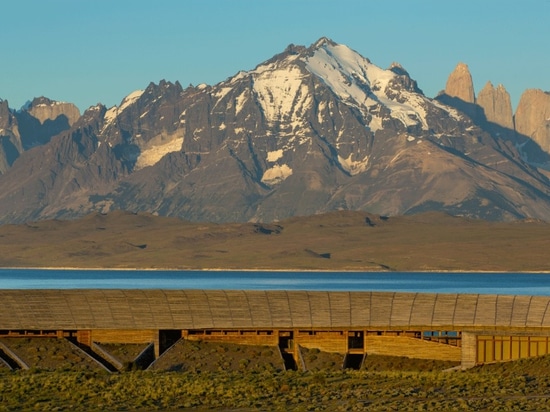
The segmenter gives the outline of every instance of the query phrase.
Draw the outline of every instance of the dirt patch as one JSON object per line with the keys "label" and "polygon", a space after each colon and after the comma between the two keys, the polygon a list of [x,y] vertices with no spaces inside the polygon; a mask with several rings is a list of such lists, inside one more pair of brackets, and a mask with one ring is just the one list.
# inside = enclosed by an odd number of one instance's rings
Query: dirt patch
{"label": "dirt patch", "polygon": [[149,344],[103,344],[96,344],[110,354],[118,360],[123,364],[133,362],[142,352]]}
{"label": "dirt patch", "polygon": [[548,378],[550,369],[550,355],[547,355],[525,359],[521,359],[513,361],[482,365],[468,370],[469,373],[487,373],[494,374],[497,376],[522,376],[541,377]]}
{"label": "dirt patch", "polygon": [[310,349],[302,347],[300,349],[307,371],[335,370],[342,370],[343,366],[344,359],[344,355],[342,354],[325,352],[318,349]]}
{"label": "dirt patch", "polygon": [[153,363],[149,369],[160,371],[179,371],[202,372],[229,371],[240,371],[244,372],[255,371],[284,371],[283,361],[277,347],[265,346],[251,346],[232,344],[197,341],[180,340]]}
{"label": "dirt patch", "polygon": [[363,361],[362,369],[368,371],[439,371],[455,367],[460,365],[460,362],[419,359],[416,359],[404,357],[377,355],[367,355]]}
{"label": "dirt patch", "polygon": [[48,338],[4,338],[1,341],[26,363],[31,368],[50,370],[90,370],[99,371],[103,369],[93,361],[82,351],[74,347],[66,339]]}

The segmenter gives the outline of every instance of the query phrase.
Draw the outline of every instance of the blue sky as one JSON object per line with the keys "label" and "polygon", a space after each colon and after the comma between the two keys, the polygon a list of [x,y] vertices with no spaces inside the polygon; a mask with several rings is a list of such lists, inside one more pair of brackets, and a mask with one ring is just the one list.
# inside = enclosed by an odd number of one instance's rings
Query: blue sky
{"label": "blue sky", "polygon": [[550,89],[550,0],[463,0],[459,2],[442,0],[347,1],[305,0],[224,0],[18,0],[3,2],[0,20],[2,29],[2,62],[0,66],[0,98],[8,101],[11,108],[20,108],[27,100],[43,95],[56,100],[74,102],[82,110],[99,102],[109,107],[118,103],[129,93],[161,80],[178,81],[183,85],[204,83],[215,84],[243,70],[248,70],[283,50],[290,43],[308,46],[322,36],[347,45],[385,69],[395,60],[404,66],[427,96],[432,97],[445,87],[446,79],[459,61],[469,65],[477,94],[489,79],[495,86],[501,82],[511,94],[514,108],[526,88]]}

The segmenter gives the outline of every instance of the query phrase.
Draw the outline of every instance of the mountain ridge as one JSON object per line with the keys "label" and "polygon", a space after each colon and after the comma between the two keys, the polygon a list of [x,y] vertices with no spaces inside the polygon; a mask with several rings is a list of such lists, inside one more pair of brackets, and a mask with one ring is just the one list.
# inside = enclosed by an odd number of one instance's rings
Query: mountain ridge
{"label": "mountain ridge", "polygon": [[[249,71],[243,71],[215,85],[182,86],[162,80],[129,94],[119,105],[108,109],[101,105],[89,108],[72,124],[35,147],[23,151],[0,171],[0,224],[55,218],[74,218],[96,211],[104,212],[120,209],[217,222],[242,221],[274,221],[296,215],[307,215],[336,210],[364,210],[391,216],[435,209],[459,215],[498,220],[529,218],[550,220],[550,185],[545,173],[546,155],[537,142],[498,124],[491,125],[481,106],[446,93],[433,99],[427,97],[399,63],[383,70],[350,48],[323,37],[309,47],[292,45]],[[1,109],[0,128],[5,120],[12,111]]]}

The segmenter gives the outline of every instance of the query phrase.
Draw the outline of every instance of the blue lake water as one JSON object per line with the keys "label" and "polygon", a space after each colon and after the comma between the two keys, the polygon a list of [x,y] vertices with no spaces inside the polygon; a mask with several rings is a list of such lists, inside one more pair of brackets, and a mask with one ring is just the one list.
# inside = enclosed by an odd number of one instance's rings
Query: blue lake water
{"label": "blue lake water", "polygon": [[152,271],[130,270],[84,270],[0,269],[0,289],[89,289],[93,288],[110,289],[203,289],[270,290],[372,291],[386,291],[452,293],[499,294],[550,295],[550,274],[530,273],[442,273],[358,272],[306,272],[232,271]]}

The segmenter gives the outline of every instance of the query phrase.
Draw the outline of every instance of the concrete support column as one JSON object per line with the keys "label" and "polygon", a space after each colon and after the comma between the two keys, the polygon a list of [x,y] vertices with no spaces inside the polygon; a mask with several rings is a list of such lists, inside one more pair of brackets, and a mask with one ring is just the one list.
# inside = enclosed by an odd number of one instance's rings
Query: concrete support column
{"label": "concrete support column", "polygon": [[470,368],[476,365],[477,361],[477,338],[475,334],[471,332],[464,332],[463,330],[462,335],[461,358],[461,368]]}

